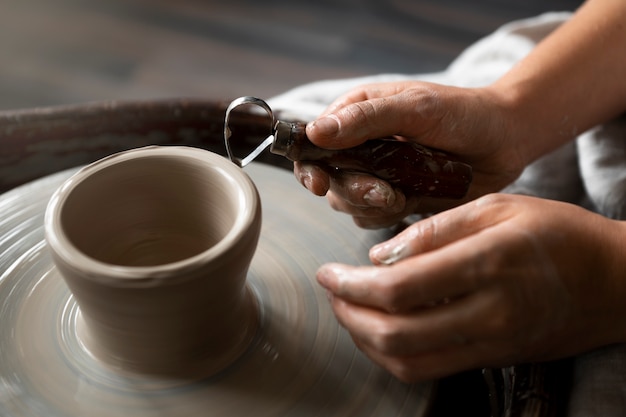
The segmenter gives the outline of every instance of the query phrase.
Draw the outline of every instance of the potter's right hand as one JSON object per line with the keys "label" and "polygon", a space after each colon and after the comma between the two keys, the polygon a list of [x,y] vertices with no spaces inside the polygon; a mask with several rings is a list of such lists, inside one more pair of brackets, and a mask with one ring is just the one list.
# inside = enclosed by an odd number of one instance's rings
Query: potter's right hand
{"label": "potter's right hand", "polygon": [[512,134],[515,130],[507,120],[505,103],[496,90],[488,88],[474,89],[453,87],[414,81],[364,85],[339,98],[316,120],[307,125],[307,137],[319,147],[334,149],[350,148],[373,138],[394,136],[401,140],[415,141],[423,145],[442,150],[473,167],[474,179],[467,196],[462,200],[448,200],[428,198],[406,198],[399,190],[395,190],[386,182],[368,175],[326,170],[312,163],[296,163],[294,173],[304,186],[316,195],[326,195],[333,209],[352,215],[357,225],[368,228],[386,227],[396,224],[409,214],[438,212],[494,191],[498,191],[516,179],[528,161]]}
{"label": "potter's right hand", "polygon": [[626,293],[624,242],[626,222],[611,220],[573,205],[539,198],[502,194],[493,194],[415,223],[391,239],[373,247],[369,253],[374,266],[355,266],[333,263],[324,265],[317,271],[317,280],[327,290],[332,309],[341,325],[346,328],[359,348],[374,361],[406,382],[443,377],[465,370],[486,367],[495,367],[567,357],[598,347],[626,341],[626,309],[623,300]]}

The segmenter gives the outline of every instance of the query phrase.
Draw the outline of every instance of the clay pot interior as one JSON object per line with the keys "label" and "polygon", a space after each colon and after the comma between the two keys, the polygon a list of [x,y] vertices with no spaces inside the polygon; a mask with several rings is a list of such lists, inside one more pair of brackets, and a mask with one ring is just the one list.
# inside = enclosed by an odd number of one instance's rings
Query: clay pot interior
{"label": "clay pot interior", "polygon": [[[237,200],[229,197],[229,190],[206,182],[197,172],[198,166],[182,164],[178,160],[165,158],[148,158],[140,162],[141,166],[132,161],[117,164],[114,169],[98,172],[79,183],[65,201],[61,221],[63,229],[71,243],[92,258],[105,263],[124,266],[156,266],[179,261],[192,257],[212,247],[226,236],[235,223],[237,212]],[[224,205],[218,209],[216,202]]]}
{"label": "clay pot interior", "polygon": [[255,301],[245,284],[247,271],[257,245],[261,223],[261,209],[257,190],[245,173],[225,158],[207,151],[183,147],[148,147],[115,154],[88,166],[66,181],[53,196],[46,211],[46,237],[56,265],[81,309],[76,325],[78,336],[87,350],[98,359],[123,370],[160,374],[209,375],[223,369],[245,351],[258,327]]}

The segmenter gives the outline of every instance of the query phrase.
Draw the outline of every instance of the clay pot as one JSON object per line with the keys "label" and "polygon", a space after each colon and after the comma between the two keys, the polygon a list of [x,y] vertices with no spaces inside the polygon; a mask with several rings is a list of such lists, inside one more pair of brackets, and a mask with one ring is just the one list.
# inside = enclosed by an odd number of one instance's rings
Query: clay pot
{"label": "clay pot", "polygon": [[195,148],[154,146],[118,153],[89,165],[67,180],[53,195],[45,214],[46,239],[52,252],[54,262],[79,305],[78,337],[92,355],[108,364],[125,370],[160,374],[209,375],[222,369],[243,353],[254,336],[257,323],[257,311],[254,298],[246,287],[246,275],[258,242],[261,224],[261,208],[258,193],[252,181],[242,170],[222,156]]}

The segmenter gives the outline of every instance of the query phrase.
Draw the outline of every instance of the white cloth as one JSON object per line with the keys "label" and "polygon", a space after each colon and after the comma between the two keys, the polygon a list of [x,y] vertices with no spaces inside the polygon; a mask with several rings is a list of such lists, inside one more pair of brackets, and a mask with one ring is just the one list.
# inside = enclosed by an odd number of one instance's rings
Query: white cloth
{"label": "white cloth", "polygon": [[[541,158],[527,168],[516,182],[502,191],[526,194],[579,204],[609,217],[626,219],[626,116],[583,133],[574,141]],[[318,81],[295,88],[268,101],[272,108],[281,112],[283,116],[307,121],[316,118],[335,98],[360,84],[400,80],[420,80],[458,86],[476,87],[490,84],[506,72],[533,49],[536,44],[571,16],[570,12],[555,12],[509,23],[469,47],[443,72],[411,75],[399,74],[386,74],[348,79]],[[575,360],[573,385],[571,393],[569,417],[599,416],[608,417],[626,415],[626,346],[619,345],[582,355]]]}

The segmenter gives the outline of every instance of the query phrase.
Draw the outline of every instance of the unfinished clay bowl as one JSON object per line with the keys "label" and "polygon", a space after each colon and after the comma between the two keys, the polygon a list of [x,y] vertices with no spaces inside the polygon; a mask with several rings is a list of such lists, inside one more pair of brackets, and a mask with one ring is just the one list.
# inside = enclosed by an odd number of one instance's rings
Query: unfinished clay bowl
{"label": "unfinished clay bowl", "polygon": [[121,370],[154,374],[181,375],[185,377],[205,377],[225,368],[244,352],[254,335],[258,320],[254,298],[246,287],[246,275],[257,245],[261,226],[261,207],[256,187],[242,170],[223,157],[207,151],[188,147],[161,147],[153,146],[114,154],[85,167],[69,178],[53,195],[45,212],[45,236],[56,265],[79,307],[76,326],[78,338],[90,354],[107,364]]}

